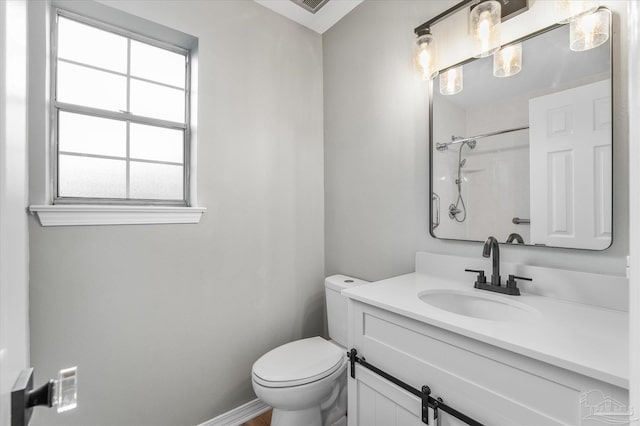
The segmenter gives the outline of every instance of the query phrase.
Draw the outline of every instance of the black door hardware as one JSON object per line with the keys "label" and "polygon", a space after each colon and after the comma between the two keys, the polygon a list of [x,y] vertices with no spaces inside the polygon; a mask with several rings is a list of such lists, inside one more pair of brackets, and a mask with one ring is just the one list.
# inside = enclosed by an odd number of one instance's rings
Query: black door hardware
{"label": "black door hardware", "polygon": [[13,387],[11,395],[11,426],[18,426],[28,425],[32,414],[33,407],[43,405],[51,407],[53,403],[53,389],[54,383],[52,379],[49,382],[37,389],[33,390],[33,367],[21,372]]}
{"label": "black door hardware", "polygon": [[37,406],[56,407],[58,412],[68,411],[74,409],[77,405],[77,367],[64,369],[59,371],[57,380],[50,380],[39,388],[33,389],[33,375],[34,369],[31,368],[21,371],[11,391],[11,426],[28,426],[32,414],[33,408]]}
{"label": "black door hardware", "polygon": [[441,410],[471,426],[484,426],[483,424],[444,403],[442,398],[435,398],[431,396],[431,391],[430,387],[425,385],[419,390],[376,367],[370,364],[362,357],[357,357],[357,351],[354,347],[347,354],[350,361],[350,374],[351,378],[355,379],[355,364],[357,363],[410,393],[421,399],[421,409],[422,407],[421,418],[423,423],[428,425],[428,409],[431,408],[434,412],[434,418],[438,418],[438,410]]}

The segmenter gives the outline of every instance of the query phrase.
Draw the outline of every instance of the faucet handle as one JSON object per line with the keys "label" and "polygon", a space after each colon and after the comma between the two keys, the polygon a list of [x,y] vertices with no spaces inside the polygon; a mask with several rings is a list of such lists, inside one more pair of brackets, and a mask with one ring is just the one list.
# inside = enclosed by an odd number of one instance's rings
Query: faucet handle
{"label": "faucet handle", "polygon": [[466,272],[471,272],[476,273],[478,274],[476,283],[480,283],[482,284],[486,283],[486,278],[484,270],[465,269]]}
{"label": "faucet handle", "polygon": [[533,281],[532,278],[519,276],[514,275],[510,274],[507,281],[506,286],[509,288],[516,288],[517,286],[516,279],[520,280]]}

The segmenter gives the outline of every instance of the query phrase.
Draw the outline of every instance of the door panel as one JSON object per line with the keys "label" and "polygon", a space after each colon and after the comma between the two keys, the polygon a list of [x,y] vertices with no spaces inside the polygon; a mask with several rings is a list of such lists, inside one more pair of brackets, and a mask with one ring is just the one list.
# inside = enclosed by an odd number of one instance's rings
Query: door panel
{"label": "door panel", "polygon": [[357,365],[356,370],[356,380],[349,378],[349,399],[350,403],[348,421],[349,426],[418,426],[423,425],[420,418],[421,412],[421,404],[418,398],[367,370]]}
{"label": "door panel", "polygon": [[531,243],[561,247],[577,247],[591,249],[605,249],[611,244],[611,123],[611,81],[608,79],[532,99],[529,103],[530,127]]}
{"label": "door panel", "polygon": [[573,210],[573,176],[574,172],[573,163],[573,151],[560,151],[548,154],[548,167],[547,165],[549,187],[548,189],[550,193],[548,211],[550,219],[549,230],[549,234],[556,236],[562,235],[571,237],[574,235]]}
{"label": "door panel", "polygon": [[26,2],[22,0],[0,1],[0,392],[0,426],[8,426],[10,421],[10,391],[18,375],[28,364],[27,286],[28,268],[28,239],[26,207],[27,203],[27,182],[26,79]]}

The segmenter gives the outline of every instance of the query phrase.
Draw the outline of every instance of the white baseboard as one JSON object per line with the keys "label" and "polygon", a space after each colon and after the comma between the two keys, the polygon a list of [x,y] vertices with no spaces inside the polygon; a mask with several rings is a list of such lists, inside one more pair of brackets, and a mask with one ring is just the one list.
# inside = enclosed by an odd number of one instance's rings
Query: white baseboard
{"label": "white baseboard", "polygon": [[267,411],[271,408],[267,405],[258,399],[254,399],[254,400],[207,421],[198,426],[238,426],[254,418]]}

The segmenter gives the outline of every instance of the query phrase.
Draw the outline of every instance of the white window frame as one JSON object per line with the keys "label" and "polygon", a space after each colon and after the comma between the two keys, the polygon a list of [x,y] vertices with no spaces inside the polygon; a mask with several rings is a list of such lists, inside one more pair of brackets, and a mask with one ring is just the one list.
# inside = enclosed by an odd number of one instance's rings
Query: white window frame
{"label": "white window frame", "polygon": [[[189,206],[189,180],[190,110],[189,106],[190,92],[190,51],[177,46],[153,39],[62,9],[56,8],[53,15],[51,53],[52,127],[52,151],[54,155],[52,180],[54,199],[54,204],[93,204]],[[127,62],[130,66],[131,57],[130,40],[137,41],[180,54],[185,56],[185,116],[184,123],[180,123],[134,115],[126,111],[117,112],[60,102],[57,99],[58,31],[58,17],[63,17],[98,29],[116,34],[127,38]],[[58,134],[59,116],[61,111],[133,123],[144,124],[183,131],[183,200],[144,199],[81,197],[60,197],[59,192],[59,164],[60,152],[58,142]],[[74,64],[125,77],[127,78],[127,102],[129,102],[131,94],[129,89],[131,78],[130,72],[122,73],[62,59],[66,63]],[[135,77],[138,80],[173,88],[175,87],[157,82]],[[130,161],[127,148],[127,193],[129,189],[129,176],[128,169]],[[91,155],[92,158],[103,158],[110,159],[114,157],[98,155]],[[148,161],[149,163],[162,164],[167,162],[155,161]],[[129,132],[127,132],[127,147],[129,146]]]}
{"label": "white window frame", "polygon": [[[197,81],[197,38],[148,21],[93,1],[80,2],[60,0],[53,0],[38,13],[45,17],[43,24],[51,27],[47,38],[48,44],[48,52],[49,76],[49,93],[41,97],[48,99],[48,148],[39,150],[48,158],[47,183],[36,193],[45,195],[44,203],[32,204],[28,209],[37,215],[42,226],[97,225],[177,223],[198,223],[206,209],[197,205],[196,188],[196,149],[195,120],[197,101],[193,91]],[[112,112],[56,102],[55,96],[57,53],[57,16],[61,16],[142,42],[187,55],[185,93],[185,124],[137,116],[126,112]],[[57,120],[59,110],[75,112],[137,123],[168,126],[179,125],[184,131],[184,200],[150,200],[58,197],[57,181],[58,177]],[[130,31],[126,28],[143,28],[140,32]],[[42,7],[36,4],[34,8]]]}

